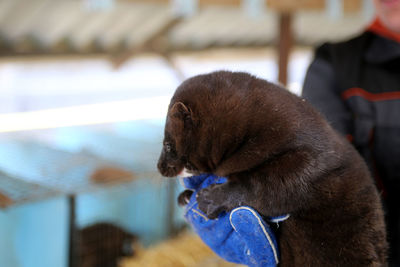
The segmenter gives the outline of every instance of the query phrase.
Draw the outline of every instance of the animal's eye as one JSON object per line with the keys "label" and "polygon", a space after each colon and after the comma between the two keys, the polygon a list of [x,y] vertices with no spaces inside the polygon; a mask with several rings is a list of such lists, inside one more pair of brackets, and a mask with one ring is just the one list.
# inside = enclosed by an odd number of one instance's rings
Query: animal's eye
{"label": "animal's eye", "polygon": [[165,149],[166,152],[170,152],[172,147],[171,148],[171,144],[167,143],[164,145]]}

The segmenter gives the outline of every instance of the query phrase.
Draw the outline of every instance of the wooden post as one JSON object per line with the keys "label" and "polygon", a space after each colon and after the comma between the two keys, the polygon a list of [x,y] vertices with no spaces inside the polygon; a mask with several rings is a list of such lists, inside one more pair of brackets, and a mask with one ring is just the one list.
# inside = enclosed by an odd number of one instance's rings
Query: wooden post
{"label": "wooden post", "polygon": [[77,238],[76,217],[76,208],[75,195],[72,194],[68,196],[69,214],[69,247],[68,266],[71,267],[76,267],[78,266],[77,249]]}
{"label": "wooden post", "polygon": [[286,86],[288,79],[288,66],[289,58],[293,40],[291,29],[292,17],[292,13],[288,12],[280,13],[279,20],[279,40],[278,45],[279,57],[278,61],[279,71],[279,76],[278,78],[279,82]]}

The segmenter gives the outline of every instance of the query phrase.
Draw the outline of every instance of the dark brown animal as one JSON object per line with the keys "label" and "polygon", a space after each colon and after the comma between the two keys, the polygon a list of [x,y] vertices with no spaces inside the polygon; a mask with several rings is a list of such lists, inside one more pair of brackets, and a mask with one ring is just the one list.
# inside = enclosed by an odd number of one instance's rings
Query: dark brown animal
{"label": "dark brown animal", "polygon": [[190,78],[177,88],[169,106],[162,152],[157,166],[163,176],[175,177],[184,167],[194,173],[211,173],[228,178],[228,183],[210,186],[198,192],[199,208],[210,218],[216,218],[219,213],[243,205],[251,206],[264,216],[275,216],[290,213],[290,218],[279,225],[279,242],[281,257],[280,266],[385,266],[387,249],[385,228],[380,198],[366,165],[351,144],[335,132],[316,110],[305,101],[278,86],[245,73],[216,72]]}
{"label": "dark brown animal", "polygon": [[78,234],[79,264],[80,267],[117,267],[119,260],[123,257],[132,256],[134,253],[134,244],[137,239],[135,235],[127,232],[118,226],[108,223],[97,223],[81,229]]}

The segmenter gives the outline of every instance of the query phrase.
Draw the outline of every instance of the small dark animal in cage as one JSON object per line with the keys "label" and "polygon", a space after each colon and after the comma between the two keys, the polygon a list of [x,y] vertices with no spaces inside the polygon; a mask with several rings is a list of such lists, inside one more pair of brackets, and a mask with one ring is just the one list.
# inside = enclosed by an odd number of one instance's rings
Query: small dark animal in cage
{"label": "small dark animal in cage", "polygon": [[169,106],[162,151],[158,164],[161,175],[174,177],[185,168],[191,173],[210,173],[229,178],[227,183],[209,186],[199,191],[197,197],[200,209],[211,219],[216,218],[220,212],[229,211],[238,206],[246,205],[254,208],[264,216],[277,216],[290,213],[290,218],[280,224],[279,230],[280,266],[385,266],[387,250],[386,235],[381,202],[376,188],[366,165],[351,144],[332,129],[322,116],[305,101],[281,87],[245,73],[235,73],[222,71],[190,78],[177,88]]}
{"label": "small dark animal in cage", "polygon": [[86,227],[79,231],[78,236],[78,258],[79,266],[84,267],[118,267],[118,261],[121,257],[134,256],[134,244],[137,240],[137,237],[133,234],[127,232],[118,226],[108,223],[99,223]]}

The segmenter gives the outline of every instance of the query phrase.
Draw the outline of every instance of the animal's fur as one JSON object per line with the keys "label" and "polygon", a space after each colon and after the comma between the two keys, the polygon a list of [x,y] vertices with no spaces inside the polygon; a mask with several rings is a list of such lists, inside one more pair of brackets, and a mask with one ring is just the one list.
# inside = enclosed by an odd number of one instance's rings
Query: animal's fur
{"label": "animal's fur", "polygon": [[78,266],[83,267],[115,267],[119,266],[118,262],[123,257],[132,256],[134,253],[134,244],[137,239],[136,236],[115,225],[108,223],[97,223],[84,228],[78,232],[78,257],[79,262]]}
{"label": "animal's fur", "polygon": [[190,78],[177,88],[170,104],[165,129],[164,147],[157,165],[162,175],[171,177],[175,176],[185,167],[194,173],[211,173],[228,178],[228,182],[203,189],[197,195],[199,207],[209,218],[216,218],[219,213],[243,205],[251,206],[264,216],[275,216],[290,213],[290,218],[279,226],[279,239],[281,258],[280,266],[385,266],[387,249],[385,228],[380,198],[366,165],[353,147],[333,130],[320,114],[305,101],[278,86],[247,74],[222,71]]}

